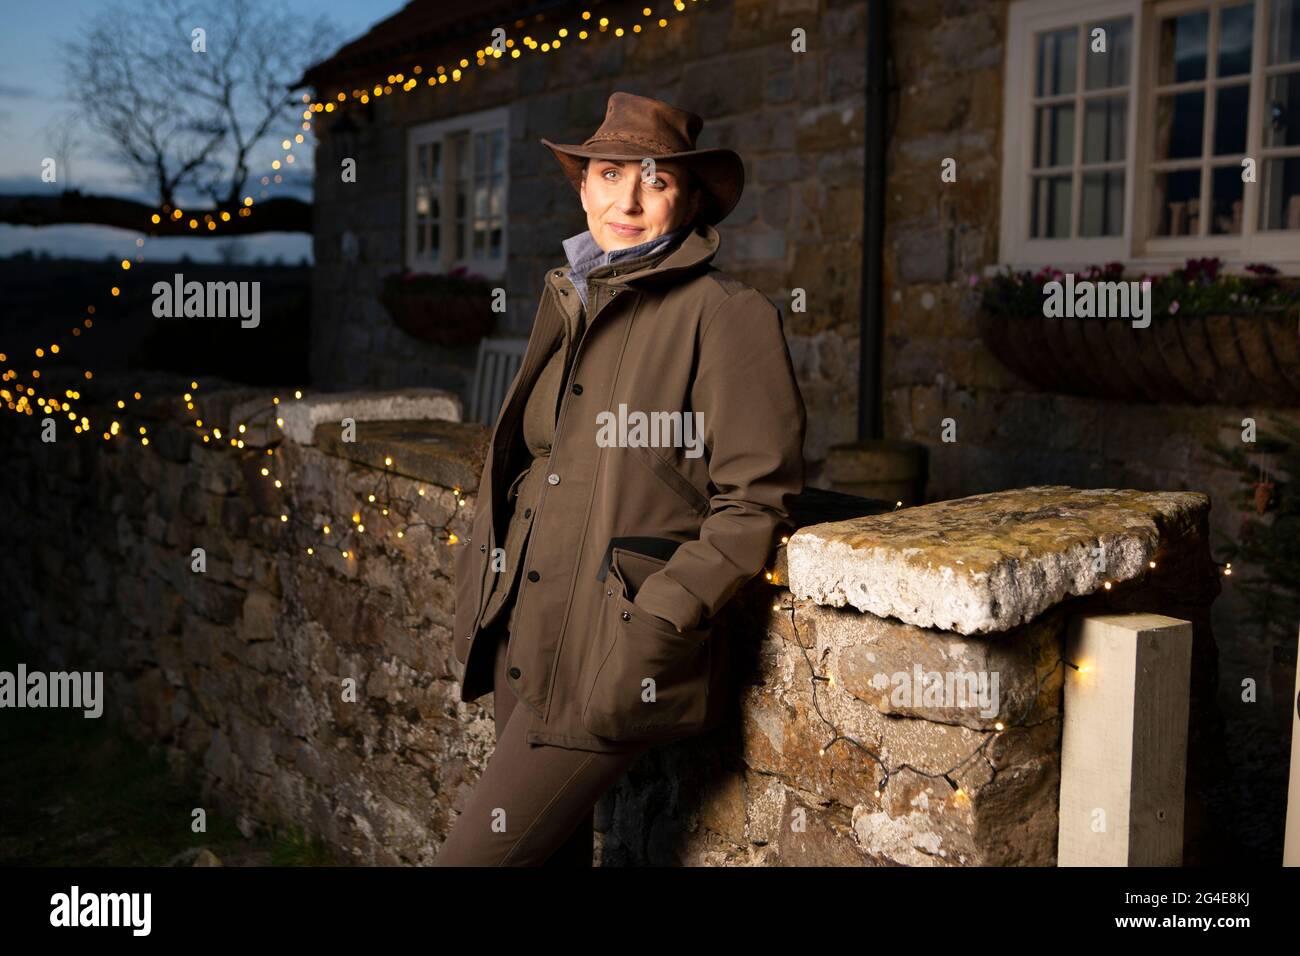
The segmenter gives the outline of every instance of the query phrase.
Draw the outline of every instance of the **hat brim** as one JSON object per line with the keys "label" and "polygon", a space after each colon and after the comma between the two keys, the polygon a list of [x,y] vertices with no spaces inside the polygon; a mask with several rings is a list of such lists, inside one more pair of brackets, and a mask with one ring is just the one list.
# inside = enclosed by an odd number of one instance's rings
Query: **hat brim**
{"label": "hat brim", "polygon": [[558,144],[541,137],[541,143],[547,147],[557,159],[575,191],[579,190],[582,179],[584,160],[591,159],[631,160],[638,161],[648,156],[657,160],[680,161],[691,169],[708,199],[698,218],[712,225],[721,221],[734,209],[743,190],[745,175],[743,162],[739,154],[730,149],[717,147],[670,153],[651,154],[634,146],[612,143],[598,147],[589,147],[579,144]]}

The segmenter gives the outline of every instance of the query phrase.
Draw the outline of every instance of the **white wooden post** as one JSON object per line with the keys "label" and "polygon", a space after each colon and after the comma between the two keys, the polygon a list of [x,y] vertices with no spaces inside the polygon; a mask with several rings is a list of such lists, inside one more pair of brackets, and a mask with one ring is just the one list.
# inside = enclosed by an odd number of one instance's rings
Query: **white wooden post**
{"label": "white wooden post", "polygon": [[1066,660],[1079,668],[1066,666],[1058,835],[1058,866],[1176,866],[1182,863],[1183,828],[1192,640],[1191,622],[1153,614],[1079,616],[1072,620],[1066,642]]}
{"label": "white wooden post", "polygon": [[1294,695],[1290,704],[1292,711],[1292,735],[1290,757],[1290,768],[1287,817],[1285,831],[1283,866],[1300,866],[1300,654],[1297,654],[1297,671]]}

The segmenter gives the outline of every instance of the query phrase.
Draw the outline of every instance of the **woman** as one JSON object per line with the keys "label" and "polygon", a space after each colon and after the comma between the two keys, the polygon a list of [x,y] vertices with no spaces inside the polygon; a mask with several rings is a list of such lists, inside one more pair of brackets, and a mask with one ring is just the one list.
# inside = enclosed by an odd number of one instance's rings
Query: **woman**
{"label": "woman", "polygon": [[761,293],[710,265],[720,242],[714,226],[734,208],[743,187],[743,164],[731,149],[695,149],[702,118],[654,99],[616,91],[599,130],[581,146],[540,141],[553,152],[580,198],[589,230],[564,241],[569,267],[550,269],[523,362],[494,427],[479,486],[472,528],[456,558],[455,654],[463,666],[462,701],[494,691],[497,748],[439,854],[436,865],[592,865],[592,808],[603,792],[650,746],[713,728],[724,710],[727,657],[724,635],[712,631],[712,618],[744,583],[761,571],[789,521],[789,506],[803,486],[805,413],[777,310]]}

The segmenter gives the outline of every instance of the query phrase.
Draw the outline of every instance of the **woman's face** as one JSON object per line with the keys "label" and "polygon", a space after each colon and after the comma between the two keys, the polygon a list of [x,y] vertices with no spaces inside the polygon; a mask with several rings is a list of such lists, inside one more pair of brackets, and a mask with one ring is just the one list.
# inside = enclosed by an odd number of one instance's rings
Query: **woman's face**
{"label": "woman's face", "polygon": [[597,244],[605,251],[638,245],[664,234],[693,219],[698,208],[698,196],[688,194],[689,180],[681,165],[672,161],[656,162],[655,176],[647,182],[642,182],[640,162],[591,159],[588,164],[586,174],[580,185],[580,195],[590,230]]}

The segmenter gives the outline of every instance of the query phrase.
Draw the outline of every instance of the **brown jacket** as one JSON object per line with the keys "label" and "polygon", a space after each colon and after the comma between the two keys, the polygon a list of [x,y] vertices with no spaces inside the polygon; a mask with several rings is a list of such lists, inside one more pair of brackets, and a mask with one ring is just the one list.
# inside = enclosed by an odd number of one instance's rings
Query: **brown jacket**
{"label": "brown jacket", "polygon": [[[650,267],[604,265],[588,275],[589,318],[575,348],[563,393],[545,483],[537,499],[518,585],[507,666],[509,684],[533,717],[527,740],[584,750],[612,751],[638,740],[663,741],[694,734],[713,726],[723,713],[726,654],[711,620],[745,582],[762,571],[781,534],[790,531],[789,508],[804,480],[805,410],[783,334],[781,314],[763,294],[710,265],[721,241],[714,227],[700,224],[677,248]],[[581,306],[564,267],[549,270],[526,352],[493,429],[476,498],[476,515],[455,564],[454,654],[464,666],[461,697],[468,702],[492,690],[491,649],[479,637],[494,549],[500,548],[509,511],[503,484],[529,463],[519,427],[522,409],[552,349]],[[663,413],[673,413],[684,429],[668,444],[658,430]]]}

